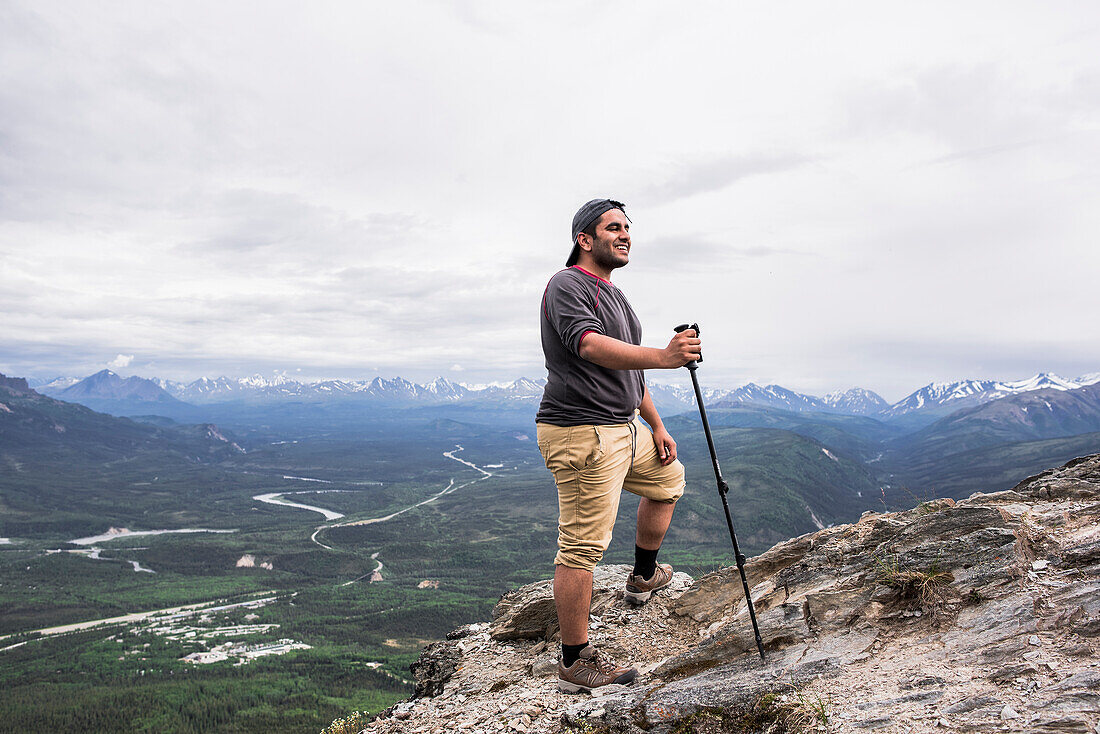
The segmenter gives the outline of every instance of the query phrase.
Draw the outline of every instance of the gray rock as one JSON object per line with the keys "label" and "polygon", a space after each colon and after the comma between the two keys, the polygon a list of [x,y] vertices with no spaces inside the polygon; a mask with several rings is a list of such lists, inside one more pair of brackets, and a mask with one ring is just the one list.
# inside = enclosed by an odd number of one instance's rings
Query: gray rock
{"label": "gray rock", "polygon": [[1055,687],[1059,690],[1070,690],[1076,688],[1094,691],[1100,691],[1100,671],[1094,667],[1085,669],[1066,678]]}
{"label": "gray rock", "polygon": [[1059,686],[1060,691],[1055,691],[1055,695],[1041,702],[1041,710],[1048,715],[1071,716],[1078,714],[1085,714],[1095,717],[1100,721],[1100,691],[1077,688],[1066,691],[1063,681],[1063,686]]}
{"label": "gray rock", "polygon": [[1040,733],[1047,732],[1061,732],[1065,734],[1097,734],[1100,730],[1089,725],[1089,722],[1076,716],[1065,716],[1058,719],[1043,719],[1030,721],[1027,725],[1032,732]]}
{"label": "gray rock", "polygon": [[1054,609],[1054,613],[1049,617],[1049,628],[1065,628],[1071,632],[1090,637],[1100,636],[1100,579],[1094,578],[1081,579],[1075,583],[1070,584],[1054,593],[1048,601]]}
{"label": "gray rock", "polygon": [[1073,565],[1083,565],[1100,561],[1100,539],[1090,539],[1079,544],[1065,548],[1062,554],[1063,562]]}
{"label": "gray rock", "polygon": [[932,687],[941,687],[946,683],[942,677],[929,675],[930,676],[923,676],[910,680],[904,681],[899,685],[903,689],[923,688]]}
{"label": "gray rock", "polygon": [[457,642],[449,641],[443,641],[428,645],[417,660],[410,665],[410,670],[413,674],[416,682],[413,698],[437,696],[442,693],[445,684],[455,672],[461,653]]}
{"label": "gray rock", "polygon": [[979,653],[983,662],[995,663],[1018,657],[1028,650],[1027,637],[1038,629],[1033,607],[1021,593],[1007,597],[964,610],[958,615],[954,628],[943,635],[944,643],[963,653]]}
{"label": "gray rock", "polygon": [[1085,718],[1071,717],[1052,718],[1044,717],[1029,722],[1029,731],[1040,733],[1089,734],[1096,734],[1100,729],[1094,729]]}
{"label": "gray rock", "polygon": [[[671,607],[674,613],[691,617],[699,622],[712,621],[716,617],[715,612],[727,610],[743,602],[744,594],[738,571],[732,566],[711,573],[697,580]],[[776,545],[761,555],[750,559],[746,566],[746,575],[751,589],[762,580],[802,560],[811,549],[817,534],[808,534]],[[871,515],[869,522],[878,516]]]}
{"label": "gray rock", "polygon": [[988,675],[988,679],[995,681],[1010,681],[1020,677],[1024,677],[1038,673],[1038,667],[1032,663],[1028,662],[1010,664],[996,669]]}
{"label": "gray rock", "polygon": [[943,709],[948,714],[956,715],[968,713],[980,709],[1000,705],[1000,700],[994,696],[984,695],[970,696]]}
{"label": "gray rock", "polygon": [[[504,595],[493,610],[490,635],[495,640],[550,639],[557,633],[558,626],[553,597],[553,580],[543,580],[512,590]],[[622,598],[626,580],[632,569],[631,565],[598,565],[593,574],[593,592],[591,610],[594,615],[601,614]],[[658,595],[670,596],[680,593],[691,584],[692,580],[687,574],[676,572],[669,587],[660,591]]]}
{"label": "gray rock", "polygon": [[489,626],[483,623],[469,624],[461,626],[453,630],[446,635],[446,639],[450,640],[461,639],[485,631]]}
{"label": "gray rock", "polygon": [[1060,652],[1064,655],[1071,657],[1089,657],[1093,655],[1092,647],[1085,643],[1079,643],[1075,644],[1071,644],[1061,648]]}
{"label": "gray rock", "polygon": [[904,705],[918,703],[923,704],[934,703],[940,700],[943,695],[943,691],[928,691],[880,701],[871,701],[854,704],[853,708],[860,711],[879,709],[892,710],[896,710]]}
{"label": "gray rock", "polygon": [[867,606],[878,587],[869,584],[858,588],[827,591],[807,594],[804,601],[807,626],[816,634],[837,630],[845,630],[859,624],[866,619]]}
{"label": "gray rock", "polygon": [[535,677],[545,677],[557,674],[557,668],[558,664],[557,660],[544,656],[540,656],[531,664],[531,674]]}

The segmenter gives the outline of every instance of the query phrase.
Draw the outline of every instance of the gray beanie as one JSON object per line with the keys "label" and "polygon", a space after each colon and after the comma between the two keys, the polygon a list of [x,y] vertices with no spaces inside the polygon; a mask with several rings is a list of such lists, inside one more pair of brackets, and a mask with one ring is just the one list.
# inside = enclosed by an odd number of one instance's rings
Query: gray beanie
{"label": "gray beanie", "polygon": [[584,204],[576,213],[572,222],[572,236],[573,248],[566,264],[567,268],[573,266],[578,261],[580,249],[577,243],[577,236],[605,213],[613,208],[621,210],[625,214],[625,205],[621,202],[609,199],[594,199]]}

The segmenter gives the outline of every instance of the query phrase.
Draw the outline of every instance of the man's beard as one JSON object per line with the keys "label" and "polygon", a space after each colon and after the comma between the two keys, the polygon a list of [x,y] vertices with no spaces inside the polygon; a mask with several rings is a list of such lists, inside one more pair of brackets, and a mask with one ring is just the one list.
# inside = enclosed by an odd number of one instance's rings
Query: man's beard
{"label": "man's beard", "polygon": [[592,248],[592,256],[596,264],[609,271],[618,268],[622,267],[627,263],[617,257],[617,252],[613,249],[615,245],[604,242],[598,242],[596,246]]}

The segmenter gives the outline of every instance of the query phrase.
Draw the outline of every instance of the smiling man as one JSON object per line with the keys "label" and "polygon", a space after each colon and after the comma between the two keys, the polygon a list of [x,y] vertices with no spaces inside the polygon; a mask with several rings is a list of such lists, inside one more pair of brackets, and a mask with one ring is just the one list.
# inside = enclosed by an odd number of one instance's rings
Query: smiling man
{"label": "smiling man", "polygon": [[572,251],[564,269],[551,277],[541,302],[541,335],[548,377],[537,419],[538,446],[558,488],[559,518],[558,552],[555,558],[554,595],[561,632],[562,649],[558,685],[562,691],[577,692],[609,684],[633,682],[638,670],[612,662],[587,642],[593,571],[610,542],[622,489],[639,495],[634,568],[626,581],[625,600],[639,604],[672,581],[672,567],[655,561],[684,485],[684,469],[676,457],[676,444],[663,425],[645,385],[643,369],[675,369],[701,357],[701,342],[693,329],[679,332],[664,349],[641,347],[641,324],[623,293],[611,283],[612,271],[628,264],[631,248],[630,223],[622,202],[596,198],[580,208],[572,222]]}

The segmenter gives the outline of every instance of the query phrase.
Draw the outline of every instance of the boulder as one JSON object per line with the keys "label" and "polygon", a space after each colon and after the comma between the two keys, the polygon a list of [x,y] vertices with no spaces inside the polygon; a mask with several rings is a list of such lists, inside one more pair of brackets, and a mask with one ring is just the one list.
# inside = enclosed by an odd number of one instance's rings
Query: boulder
{"label": "boulder", "polygon": [[[553,596],[553,580],[548,579],[523,586],[506,593],[493,610],[490,636],[496,640],[552,640],[559,630]],[[592,614],[597,616],[614,603],[622,600],[626,580],[632,569],[631,565],[598,565],[593,574],[593,593],[591,605]],[[657,594],[665,596],[676,595],[688,587],[693,580],[687,574],[676,572],[670,585]]]}
{"label": "boulder", "polygon": [[422,652],[418,659],[410,667],[416,682],[413,697],[418,698],[437,696],[443,692],[444,686],[454,673],[461,658],[461,650],[455,642],[448,640],[430,644]]}

